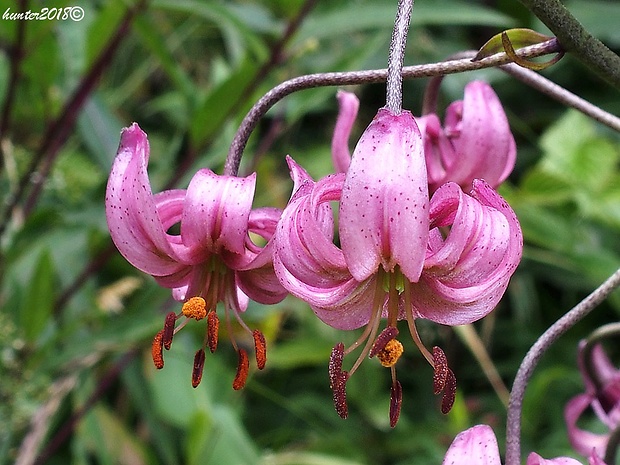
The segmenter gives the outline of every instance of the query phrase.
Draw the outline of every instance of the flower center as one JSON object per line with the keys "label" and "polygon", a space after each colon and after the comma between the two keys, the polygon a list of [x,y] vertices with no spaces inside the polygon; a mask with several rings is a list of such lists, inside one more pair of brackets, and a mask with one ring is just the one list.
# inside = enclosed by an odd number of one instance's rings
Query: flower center
{"label": "flower center", "polygon": [[[443,393],[441,408],[442,413],[448,413],[453,404],[456,391],[456,379],[449,367],[444,352],[438,347],[434,347],[432,354],[423,344],[417,331],[411,300],[411,284],[397,266],[393,272],[387,272],[381,266],[377,272],[371,318],[361,336],[346,350],[342,342],[335,346],[330,357],[329,369],[330,385],[333,391],[336,411],[344,419],[348,414],[346,399],[346,383],[367,355],[370,359],[376,356],[383,367],[391,368],[390,426],[394,427],[398,421],[402,400],[402,388],[396,376],[396,364],[404,352],[403,344],[395,338],[400,334],[396,326],[398,319],[405,317],[414,343],[434,370],[433,383],[435,394]],[[349,371],[342,370],[344,357],[363,344],[364,346],[360,355]],[[383,316],[387,316],[387,325],[378,335],[380,322]]]}
{"label": "flower center", "polygon": [[[231,312],[239,324],[253,342],[257,367],[262,370],[266,363],[266,338],[260,330],[251,330],[240,317],[240,307],[237,297],[237,290],[235,276],[219,259],[212,259],[209,263],[205,277],[206,285],[204,296],[193,296],[185,301],[179,313],[171,312],[166,315],[163,329],[156,334],[152,346],[152,355],[154,363],[157,369],[162,369],[164,365],[163,349],[170,350],[174,335],[179,331],[192,319],[199,321],[206,318],[207,322],[203,346],[195,354],[192,372],[192,387],[197,387],[201,382],[205,361],[206,353],[204,348],[208,347],[210,352],[214,354],[218,344],[220,321],[216,311],[218,301],[224,304],[226,326],[233,346],[238,355],[238,361],[237,372],[233,382],[233,389],[238,390],[244,387],[249,373],[249,358],[246,350],[239,347],[235,339],[230,316]],[[176,321],[185,316],[183,321],[177,326]]]}

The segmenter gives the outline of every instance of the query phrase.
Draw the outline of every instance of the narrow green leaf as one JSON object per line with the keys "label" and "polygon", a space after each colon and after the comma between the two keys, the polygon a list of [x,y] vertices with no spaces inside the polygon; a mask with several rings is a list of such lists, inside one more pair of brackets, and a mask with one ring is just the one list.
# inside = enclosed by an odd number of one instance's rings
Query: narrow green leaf
{"label": "narrow green leaf", "polygon": [[257,68],[257,63],[253,60],[247,58],[230,76],[211,92],[207,96],[199,105],[194,116],[191,124],[190,133],[191,141],[194,146],[199,146],[205,141],[210,139],[216,131],[218,131],[234,107],[239,104],[240,93],[254,79]]}
{"label": "narrow green leaf", "polygon": [[29,292],[26,293],[24,299],[20,312],[20,320],[26,339],[32,342],[36,340],[41,334],[49,322],[51,317],[55,294],[55,278],[54,267],[49,253],[46,249],[39,258],[29,285]]}

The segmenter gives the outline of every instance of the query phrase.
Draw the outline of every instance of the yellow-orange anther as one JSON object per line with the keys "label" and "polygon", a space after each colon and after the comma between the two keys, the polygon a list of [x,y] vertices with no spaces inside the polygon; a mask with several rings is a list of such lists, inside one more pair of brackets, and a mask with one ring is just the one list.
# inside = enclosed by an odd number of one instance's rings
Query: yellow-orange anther
{"label": "yellow-orange anther", "polygon": [[183,304],[182,311],[183,315],[189,318],[193,318],[197,320],[200,320],[206,317],[207,313],[206,304],[205,300],[201,297],[192,297],[187,301]]}
{"label": "yellow-orange anther", "polygon": [[382,365],[385,367],[391,367],[396,364],[396,363],[404,351],[403,346],[398,340],[394,339],[388,341],[384,348],[376,355]]}

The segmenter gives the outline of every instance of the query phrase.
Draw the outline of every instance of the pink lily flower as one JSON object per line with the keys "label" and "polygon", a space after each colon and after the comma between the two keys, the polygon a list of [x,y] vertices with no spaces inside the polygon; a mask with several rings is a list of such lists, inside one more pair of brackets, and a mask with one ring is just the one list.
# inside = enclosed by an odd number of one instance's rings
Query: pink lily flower
{"label": "pink lily flower", "polygon": [[[501,462],[497,440],[493,431],[488,425],[477,425],[458,434],[450,446],[446,454],[442,463],[444,465],[501,465]],[[560,457],[552,459],[545,459],[536,453],[532,452],[527,458],[526,465],[582,465],[577,460],[566,457]],[[589,465],[606,465],[596,454],[592,453],[589,459]]]}
{"label": "pink lily flower", "polygon": [[[586,456],[594,449],[598,455],[605,456],[611,432],[616,430],[620,425],[620,371],[611,362],[600,344],[596,344],[591,350],[589,359],[586,359],[586,341],[581,341],[578,354],[578,363],[586,388],[585,393],[573,397],[567,404],[565,408],[565,420],[567,424],[569,440],[576,451],[581,454]],[[577,426],[577,422],[583,413],[588,409],[592,410],[603,424],[608,428],[609,432],[598,434],[583,430]]]}
{"label": "pink lily flower", "polygon": [[[502,296],[521,257],[522,235],[516,216],[504,200],[483,181],[476,180],[469,195],[453,182],[442,186],[429,202],[422,139],[412,115],[408,111],[395,115],[382,108],[362,136],[356,148],[346,175],[339,173],[314,182],[302,168],[289,158],[289,164],[295,184],[294,193],[279,222],[275,235],[274,268],[283,286],[292,294],[308,302],[321,320],[334,328],[349,330],[367,326],[359,340],[346,350],[341,343],[334,348],[330,362],[330,380],[337,412],[342,418],[347,416],[345,384],[366,355],[376,356],[383,365],[390,368],[392,376],[390,422],[393,427],[398,419],[402,395],[394,367],[402,352],[402,345],[397,339],[397,320],[406,319],[414,342],[435,371],[434,386],[436,394],[443,392],[442,411],[448,412],[454,399],[456,381],[440,348],[433,348],[433,354],[423,346],[415,327],[415,319],[422,318],[448,325],[467,324],[482,318],[494,308]],[[330,202],[339,201],[339,233],[341,248],[333,244],[334,228]],[[344,357],[365,342],[362,353],[349,371],[341,370]],[[381,318],[387,318],[387,327],[379,334]]]}
{"label": "pink lily flower", "polygon": [[[118,152],[113,164],[106,191],[106,215],[111,237],[119,251],[133,266],[150,275],[163,287],[170,288],[175,299],[184,302],[182,310],[176,315],[173,311],[167,315],[163,330],[156,335],[153,345],[153,358],[158,369],[163,367],[163,348],[170,349],[173,335],[192,318],[198,320],[206,317],[208,322],[206,340],[212,353],[216,348],[219,323],[216,311],[217,303],[222,301],[229,328],[231,313],[254,340],[258,367],[263,368],[265,361],[265,337],[257,330],[251,331],[241,318],[241,313],[246,310],[249,298],[261,303],[270,304],[280,302],[287,295],[275,276],[271,259],[272,242],[261,248],[251,241],[249,233],[254,233],[269,241],[273,234],[281,212],[276,209],[251,209],[255,182],[255,174],[242,178],[217,175],[207,169],[202,169],[195,174],[186,190],[178,189],[152,194],[147,171],[149,146],[146,134],[135,123],[122,131]],[[242,387],[248,372],[247,352],[232,342],[239,355],[238,374],[233,385],[237,389]],[[200,349],[195,356],[192,383],[196,388],[201,379],[205,355],[204,349]],[[180,224],[180,235],[169,234],[169,229],[176,224]],[[183,317],[184,321],[175,329],[175,322]]]}
{"label": "pink lily flower", "polygon": [[[466,191],[470,191],[474,179],[483,179],[494,189],[508,177],[514,167],[516,156],[516,145],[501,103],[493,90],[487,83],[480,81],[472,81],[465,87],[464,100],[453,102],[446,111],[445,124],[443,129],[437,114],[430,114],[415,118],[424,141],[424,152],[428,177],[429,191],[433,192],[447,182],[456,182]],[[339,91],[337,95],[339,106],[339,112],[332,140],[332,157],[336,172],[347,172],[351,157],[348,147],[348,140],[359,106],[359,101],[355,95],[349,92]]]}
{"label": "pink lily flower", "polygon": [[494,91],[487,83],[480,81],[472,81],[466,85],[463,100],[451,103],[446,110],[444,126],[442,129],[438,116],[433,113],[417,118],[418,125],[423,136],[430,191],[433,192],[446,182],[450,181],[458,183],[464,190],[469,190],[474,179],[484,179],[491,187],[495,188],[504,181],[513,170],[516,158],[516,145],[506,116],[500,101]]}

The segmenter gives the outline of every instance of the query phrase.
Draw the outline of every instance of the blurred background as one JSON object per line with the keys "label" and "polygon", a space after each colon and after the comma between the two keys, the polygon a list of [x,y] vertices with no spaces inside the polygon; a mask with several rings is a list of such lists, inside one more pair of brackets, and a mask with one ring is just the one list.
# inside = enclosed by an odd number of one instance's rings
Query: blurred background
{"label": "blurred background", "polygon": [[[2,1],[0,28],[0,464],[259,464],[270,465],[439,464],[455,434],[479,422],[492,425],[504,450],[505,391],[494,390],[472,347],[484,348],[508,389],[525,351],[545,329],[620,266],[620,136],[495,69],[446,77],[441,86],[440,109],[462,97],[464,84],[475,78],[490,81],[505,106],[518,146],[517,168],[500,190],[519,216],[526,242],[523,259],[502,302],[492,314],[465,331],[422,322],[419,330],[427,346],[442,345],[459,381],[454,411],[444,417],[432,392],[432,372],[408,338],[397,371],[405,396],[398,427],[389,429],[389,372],[368,361],[348,383],[349,419],[341,420],[333,408],[326,367],[331,349],[337,342],[353,343],[359,333],[336,331],[320,322],[307,305],[290,297],[271,308],[251,303],[245,320],[265,333],[269,348],[266,370],[252,373],[244,390],[235,393],[230,387],[237,367],[236,355],[224,337],[215,357],[208,354],[202,384],[193,390],[190,383],[193,354],[203,339],[204,323],[191,322],[176,338],[163,370],[156,371],[151,360],[151,341],[169,311],[180,311],[168,292],[122,259],[109,239],[104,212],[105,187],[122,128],[135,121],[147,132],[151,146],[149,170],[153,191],[185,187],[195,170],[206,166],[219,173],[240,120],[259,97],[283,80],[309,73],[384,68],[397,1],[378,0],[88,0]],[[284,157],[289,153],[316,178],[331,172],[330,141],[337,112],[336,87],[302,91],[285,98],[262,119],[245,152],[241,173],[259,172],[254,206],[285,206],[292,187]],[[480,48],[493,34],[516,26],[548,32],[517,0],[417,0],[404,64],[435,62],[460,51]],[[542,456],[572,455],[563,419],[565,401],[584,390],[575,361],[577,342],[597,327],[618,319],[620,293],[614,296],[560,340],[543,359],[527,391],[523,426],[523,451],[537,450]],[[620,95],[569,55],[542,74],[615,115],[620,113]],[[612,0],[566,0],[567,7],[595,35],[616,51],[620,51],[620,3]],[[347,87],[361,98],[361,107],[351,140],[351,148],[385,99],[384,84]],[[83,9],[83,19],[11,20],[8,13],[60,8],[79,6]],[[419,115],[426,79],[405,82],[404,106]],[[582,427],[596,429],[598,422],[586,418]]]}

